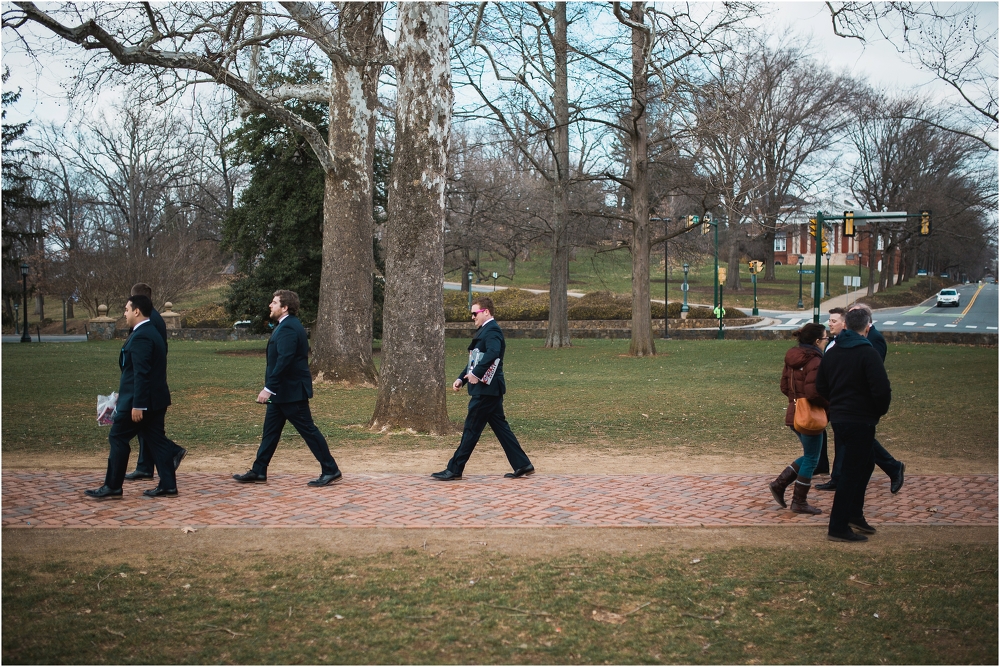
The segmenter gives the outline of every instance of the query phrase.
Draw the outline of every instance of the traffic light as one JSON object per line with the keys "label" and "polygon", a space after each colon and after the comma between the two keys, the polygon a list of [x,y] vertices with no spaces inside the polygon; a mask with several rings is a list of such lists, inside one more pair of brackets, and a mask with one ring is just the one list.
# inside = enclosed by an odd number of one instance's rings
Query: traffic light
{"label": "traffic light", "polygon": [[925,236],[931,233],[931,210],[923,210],[919,212],[921,216],[920,223],[920,235]]}
{"label": "traffic light", "polygon": [[756,274],[760,273],[763,269],[763,262],[756,260],[752,260],[748,262],[748,266],[751,274]]}
{"label": "traffic light", "polygon": [[854,211],[844,211],[844,237],[855,237]]}
{"label": "traffic light", "polygon": [[817,229],[817,222],[815,218],[809,218],[809,235],[815,237]]}
{"label": "traffic light", "polygon": [[827,254],[828,252],[828,245],[825,239],[821,243],[821,250],[822,254]]}
{"label": "traffic light", "polygon": [[695,216],[691,215],[687,215],[687,227],[691,227],[695,225]]}

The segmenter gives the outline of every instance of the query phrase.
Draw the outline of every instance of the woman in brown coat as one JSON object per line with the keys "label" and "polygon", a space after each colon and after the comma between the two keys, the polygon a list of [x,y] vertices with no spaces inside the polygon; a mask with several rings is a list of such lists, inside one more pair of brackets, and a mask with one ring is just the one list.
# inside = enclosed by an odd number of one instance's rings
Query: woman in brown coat
{"label": "woman in brown coat", "polygon": [[808,504],[807,495],[811,486],[811,478],[819,459],[823,441],[823,434],[809,435],[794,430],[795,398],[805,398],[812,404],[826,409],[830,405],[816,390],[816,377],[828,337],[825,326],[814,323],[805,325],[794,333],[800,344],[786,352],[780,386],[781,390],[788,398],[785,422],[797,435],[803,447],[803,455],[790,464],[769,486],[774,499],[783,507],[787,507],[784,495],[789,483],[795,482],[790,510],[796,513],[819,514],[822,510]]}

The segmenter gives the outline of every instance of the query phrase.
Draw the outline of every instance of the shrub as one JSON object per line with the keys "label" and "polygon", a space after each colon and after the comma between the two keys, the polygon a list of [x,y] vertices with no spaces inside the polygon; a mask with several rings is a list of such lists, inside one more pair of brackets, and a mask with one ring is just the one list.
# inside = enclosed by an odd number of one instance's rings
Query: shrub
{"label": "shrub", "polygon": [[[632,320],[631,297],[606,291],[590,292],[581,298],[569,298],[568,316],[569,320]],[[497,320],[524,321],[543,321],[548,319],[549,294],[536,294],[523,290],[509,289],[500,291],[492,296],[497,310]],[[469,322],[468,305],[468,292],[447,291],[444,296],[445,315],[448,322]],[[690,307],[689,317],[696,319],[715,319],[710,307]],[[747,314],[737,308],[727,308],[724,319],[745,318]],[[664,312],[663,304],[653,302],[651,306],[651,318],[662,319]],[[671,302],[669,306],[669,318],[680,319],[681,302]]]}
{"label": "shrub", "polygon": [[184,328],[230,328],[233,324],[233,320],[221,304],[209,304],[201,307],[188,310],[182,313],[181,326]]}
{"label": "shrub", "polygon": [[[524,290],[512,289],[506,289],[490,295],[497,310],[495,314],[498,320],[516,320],[543,321],[548,319],[549,294],[536,294]],[[468,292],[460,291],[445,291],[444,298],[445,318],[447,322],[471,322],[468,306]],[[478,293],[473,293],[475,299]]]}

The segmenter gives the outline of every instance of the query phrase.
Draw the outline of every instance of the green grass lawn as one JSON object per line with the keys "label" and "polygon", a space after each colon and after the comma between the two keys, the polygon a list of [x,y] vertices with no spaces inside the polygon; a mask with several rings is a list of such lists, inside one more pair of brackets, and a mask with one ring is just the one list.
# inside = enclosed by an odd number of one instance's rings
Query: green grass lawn
{"label": "green grass lawn", "polygon": [[[751,454],[789,451],[794,442],[783,423],[786,400],[777,388],[787,341],[657,341],[657,357],[627,357],[628,341],[583,340],[564,350],[544,350],[541,341],[509,340],[505,362],[507,381],[506,412],[518,437],[535,451],[555,444],[616,450],[684,448],[690,454]],[[879,427],[879,438],[891,451],[972,460],[984,468],[997,465],[997,348],[892,344],[886,364],[893,387],[893,406]],[[106,452],[107,428],[95,424],[96,396],[118,389],[118,342],[2,346],[2,452]],[[185,447],[206,452],[228,450],[235,444],[258,443],[264,411],[254,400],[263,382],[264,355],[243,353],[263,350],[264,342],[174,342],[170,344],[169,377],[173,400],[167,419],[168,434]],[[319,427],[339,448],[378,443],[403,449],[424,446],[428,439],[407,434],[381,435],[360,428],[371,418],[376,390],[318,384],[311,406]],[[448,378],[463,366],[467,341],[447,339]],[[448,391],[448,411],[456,425],[464,418],[467,395]]]}
{"label": "green grass lawn", "polygon": [[[569,289],[586,293],[599,290],[607,290],[621,294],[631,294],[631,255],[625,250],[601,252],[581,248],[570,263]],[[799,289],[798,265],[786,266],[776,266],[775,281],[764,281],[761,275],[757,288],[758,308],[792,310],[797,308]],[[536,289],[549,289],[549,254],[545,251],[535,251],[529,261],[517,263],[515,279],[498,278],[497,285]],[[689,270],[689,302],[707,304],[713,303],[713,280],[714,260],[708,256],[701,264],[692,264]],[[724,303],[733,307],[752,309],[754,304],[751,276],[745,263],[741,263],[740,268],[743,289],[737,293],[724,290]],[[828,292],[833,298],[844,295],[843,277],[857,275],[857,266],[830,266]],[[661,253],[652,255],[650,280],[652,298],[662,300],[664,296],[662,257]],[[681,267],[671,265],[669,280],[669,301],[682,301],[683,272]],[[507,267],[505,260],[495,261],[484,254],[481,259],[482,269],[488,276],[493,270],[503,274]],[[807,309],[811,307],[809,282],[816,276],[807,274],[803,277],[803,301]],[[861,295],[865,293],[868,283],[868,273],[866,268],[862,273]],[[824,259],[821,281],[827,283],[827,267]],[[457,273],[446,275],[447,280],[461,280]],[[808,262],[802,269],[815,269]],[[492,280],[486,280],[483,284],[492,284]]]}
{"label": "green grass lawn", "polygon": [[3,561],[3,657],[6,664],[284,664],[290,663],[361,664],[993,664],[997,649],[997,546],[958,544],[934,547],[901,547],[891,550],[736,548],[703,551],[535,558],[487,552],[464,558],[436,557],[415,547],[366,557],[346,557],[323,551],[278,556],[243,552],[211,556],[187,549],[167,554],[155,551],[108,566],[52,554],[40,562],[5,555]]}

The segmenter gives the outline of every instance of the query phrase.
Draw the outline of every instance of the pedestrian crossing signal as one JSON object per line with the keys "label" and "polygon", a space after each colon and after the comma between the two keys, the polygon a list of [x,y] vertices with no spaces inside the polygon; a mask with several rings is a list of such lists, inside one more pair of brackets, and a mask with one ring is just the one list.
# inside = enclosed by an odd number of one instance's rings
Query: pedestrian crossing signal
{"label": "pedestrian crossing signal", "polygon": [[762,261],[752,260],[748,262],[750,273],[755,275],[759,273],[763,270],[764,263]]}
{"label": "pedestrian crossing signal", "polygon": [[931,233],[931,210],[922,210],[920,213],[921,217],[920,226],[920,235],[925,236]]}

